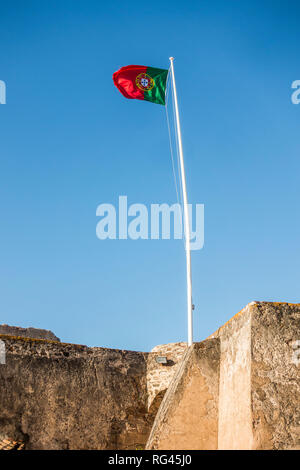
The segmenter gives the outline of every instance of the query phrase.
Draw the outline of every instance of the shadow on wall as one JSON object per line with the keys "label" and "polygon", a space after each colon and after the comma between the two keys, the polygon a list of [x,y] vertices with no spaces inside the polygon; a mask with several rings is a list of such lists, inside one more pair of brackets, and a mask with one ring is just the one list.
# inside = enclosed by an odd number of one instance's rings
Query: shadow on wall
{"label": "shadow on wall", "polygon": [[155,397],[152,402],[148,412],[149,414],[150,419],[154,419],[157,413],[161,403],[163,399],[167,389],[163,389],[165,390],[161,390]]}

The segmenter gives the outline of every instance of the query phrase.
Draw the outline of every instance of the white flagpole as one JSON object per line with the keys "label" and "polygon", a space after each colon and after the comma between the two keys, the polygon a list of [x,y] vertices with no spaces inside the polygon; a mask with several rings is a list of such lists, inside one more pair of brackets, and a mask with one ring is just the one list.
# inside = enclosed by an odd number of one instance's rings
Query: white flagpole
{"label": "white flagpole", "polygon": [[190,224],[189,215],[185,172],[183,151],[182,144],[182,140],[178,107],[177,94],[173,62],[174,58],[170,56],[171,71],[173,88],[174,98],[175,112],[178,142],[180,165],[181,176],[183,196],[184,214],[185,245],[186,253],[186,264],[187,286],[187,303],[188,325],[188,346],[191,346],[193,342],[193,316],[192,293],[191,270],[190,236]]}

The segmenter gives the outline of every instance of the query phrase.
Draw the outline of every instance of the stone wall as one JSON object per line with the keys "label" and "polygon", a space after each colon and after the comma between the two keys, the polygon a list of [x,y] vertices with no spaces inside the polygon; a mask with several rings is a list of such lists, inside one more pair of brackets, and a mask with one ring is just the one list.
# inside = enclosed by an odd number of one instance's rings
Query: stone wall
{"label": "stone wall", "polygon": [[[11,333],[6,335],[0,334],[0,340],[5,344],[6,356],[5,364],[0,366],[0,440],[25,443],[25,449],[129,449],[144,448],[156,414],[166,390],[180,362],[186,347],[186,343],[177,343],[157,346],[151,353],[146,353],[98,348],[89,348],[85,346],[50,341],[21,336],[19,327],[10,327],[4,331]],[[161,364],[156,361],[157,356],[167,356],[167,365]],[[17,337],[10,335],[15,332],[19,333]],[[25,334],[33,329],[26,329]]]}
{"label": "stone wall", "polygon": [[[168,387],[180,364],[185,351],[187,347],[187,343],[180,342],[178,343],[173,343],[157,346],[150,351],[152,352],[148,355],[147,366],[147,380],[148,402],[148,408],[157,410]],[[160,356],[164,356],[168,359],[166,364],[161,364],[157,363],[157,358]]]}
{"label": "stone wall", "polygon": [[251,306],[252,315],[251,332],[252,339],[251,352],[252,357],[251,380],[251,402],[253,429],[253,449],[300,449],[300,362],[295,361],[295,353],[293,346],[300,338],[300,305],[281,303],[272,303],[258,302]]}
{"label": "stone wall", "polygon": [[200,449],[213,450],[218,448],[218,419],[219,377],[220,347],[218,338],[197,343],[186,350],[183,360],[175,375],[165,396],[156,417],[146,448],[151,451],[157,449],[164,450],[195,450]]}
{"label": "stone wall", "polygon": [[219,401],[218,449],[248,449],[252,447],[252,425],[250,393],[251,387],[251,312],[247,305],[246,308],[220,329],[217,335],[221,340]]}
{"label": "stone wall", "polygon": [[0,327],[0,336],[1,334],[19,337],[24,337],[38,339],[42,339],[54,341],[60,341],[60,339],[53,334],[50,330],[32,328],[32,327],[25,328],[14,326],[10,326],[6,324],[2,324]]}
{"label": "stone wall", "polygon": [[[207,340],[187,348],[185,342],[158,346],[148,353],[96,348],[17,336],[0,335],[0,346],[5,345],[6,357],[0,354],[0,440],[5,448],[17,447],[29,449],[131,449],[142,448],[157,449],[300,449],[300,373],[300,357],[295,348],[300,345],[300,304],[252,302],[223,326]],[[167,356],[166,365],[156,362],[157,356]]]}
{"label": "stone wall", "polygon": [[295,354],[295,344],[300,345],[300,304],[261,302],[252,302],[222,327],[206,341],[193,345],[185,354],[182,362],[171,382],[159,409],[147,443],[146,449],[225,449],[229,450],[242,449],[300,449],[300,355]]}
{"label": "stone wall", "polygon": [[294,352],[291,345],[300,338],[300,304],[277,303],[267,302],[252,302],[216,332],[212,337],[220,338],[221,348],[219,415],[219,449],[279,449],[300,448],[300,413],[300,367],[292,361]]}
{"label": "stone wall", "polygon": [[151,428],[153,418],[149,416],[147,406],[147,387],[146,378],[147,354],[143,353],[66,344],[1,335],[0,339],[6,344],[6,365],[0,365],[0,439],[8,439],[24,442],[26,449],[133,449],[144,446]]}

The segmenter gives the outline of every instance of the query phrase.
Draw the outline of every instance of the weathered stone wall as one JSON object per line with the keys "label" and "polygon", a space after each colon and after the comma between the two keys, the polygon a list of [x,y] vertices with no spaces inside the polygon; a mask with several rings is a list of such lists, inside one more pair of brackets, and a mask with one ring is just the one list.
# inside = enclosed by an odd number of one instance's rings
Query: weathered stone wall
{"label": "weathered stone wall", "polygon": [[[186,347],[186,343],[177,343],[157,346],[151,353],[145,353],[97,348],[89,348],[85,346],[46,341],[23,337],[19,334],[21,329],[15,327],[11,329],[4,329],[11,335],[0,335],[0,340],[5,343],[6,355],[6,363],[0,366],[0,439],[7,439],[24,442],[27,449],[130,449],[144,448],[156,414],[165,392],[180,362]],[[156,363],[156,356],[167,356],[167,365]],[[17,331],[18,337],[10,336]],[[26,329],[25,334],[32,329]]]}
{"label": "weathered stone wall", "polygon": [[258,302],[251,306],[252,317],[251,330],[252,339],[251,400],[253,431],[253,449],[300,449],[300,365],[295,359],[293,344],[300,340],[300,305],[281,303]]}
{"label": "weathered stone wall", "polygon": [[243,310],[220,329],[217,335],[221,340],[219,402],[218,449],[248,449],[252,447],[251,389],[251,313],[248,306]]}
{"label": "weathered stone wall", "polygon": [[[148,355],[147,366],[147,380],[148,402],[148,408],[157,410],[168,387],[180,364],[188,343],[178,342],[180,343],[173,343],[157,346],[150,351],[152,352]],[[166,364],[159,364],[156,360],[158,356],[164,356],[168,359]]]}
{"label": "weathered stone wall", "polygon": [[300,355],[295,354],[295,344],[300,345],[300,304],[294,304],[263,302],[252,302],[222,327],[206,341],[194,345],[186,353],[181,364],[172,380],[159,409],[147,443],[147,449],[300,449]]}
{"label": "weathered stone wall", "polygon": [[[252,302],[222,327],[207,340],[187,348],[185,342],[158,346],[148,353],[115,350],[60,343],[53,341],[0,335],[0,346],[5,345],[6,357],[0,349],[0,441],[7,447],[24,445],[28,449],[128,449],[143,448],[148,439],[147,449],[300,449],[300,379],[300,352],[296,355],[295,344],[300,348],[300,304]],[[167,356],[167,365],[157,363],[156,356]]]}
{"label": "weathered stone wall", "polygon": [[25,328],[14,326],[10,326],[3,323],[0,327],[0,334],[9,335],[17,337],[24,337],[38,339],[42,339],[54,341],[60,341],[60,339],[53,334],[50,330],[40,329],[29,327],[30,328]]}
{"label": "weathered stone wall", "polygon": [[203,449],[210,450],[218,448],[218,419],[219,377],[220,347],[218,338],[197,343],[186,350],[182,363],[178,369],[164,398],[155,420],[146,448],[150,450],[156,449],[165,450],[190,450]]}
{"label": "weathered stone wall", "polygon": [[147,413],[147,391],[146,376],[147,354],[136,352],[98,348],[89,348],[82,346],[0,335],[0,339],[6,344],[6,365],[0,365],[0,440],[6,438],[24,442],[26,449],[133,449],[144,445],[150,431],[153,419]]}
{"label": "weathered stone wall", "polygon": [[212,337],[218,337],[221,341],[220,391],[219,404],[219,449],[277,449],[300,448],[299,438],[300,434],[300,374],[299,365],[292,362],[293,352],[292,344],[300,338],[300,304],[295,304],[264,302],[252,302],[216,332]]}

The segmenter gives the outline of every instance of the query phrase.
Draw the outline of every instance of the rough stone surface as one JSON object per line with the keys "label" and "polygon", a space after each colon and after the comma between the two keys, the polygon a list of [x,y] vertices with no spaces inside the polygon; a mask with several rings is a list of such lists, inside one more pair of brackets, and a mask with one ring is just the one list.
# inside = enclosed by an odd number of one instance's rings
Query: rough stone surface
{"label": "rough stone surface", "polygon": [[153,420],[147,411],[146,371],[147,355],[143,353],[81,346],[30,339],[14,338],[2,335],[0,339],[6,344],[6,364],[0,366],[0,439],[11,439],[24,442],[27,449],[134,449],[145,444]]}
{"label": "rough stone surface", "polygon": [[221,338],[220,386],[219,409],[219,449],[293,449],[300,448],[300,373],[300,365],[293,362],[294,351],[292,346],[300,337],[300,304],[277,303],[267,302],[252,302],[222,327],[212,336]]}
{"label": "rough stone surface", "polygon": [[218,448],[218,397],[220,352],[218,339],[213,339],[200,343],[196,343],[186,351],[182,362],[165,396],[155,420],[146,448],[150,450],[188,450],[205,449],[210,450]]}
{"label": "rough stone surface", "polygon": [[[148,409],[157,410],[168,387],[180,364],[187,347],[187,343],[180,342],[182,343],[174,343],[156,346],[151,352],[148,357],[147,366],[147,379],[148,401]],[[158,356],[163,356],[167,358],[167,364],[158,364],[156,360]]]}
{"label": "rough stone surface", "polygon": [[252,338],[251,351],[252,358],[251,379],[251,399],[253,434],[253,449],[300,449],[300,364],[295,361],[295,352],[292,345],[300,339],[300,305],[286,304],[274,304],[260,302],[250,307],[252,313],[251,334]]}
{"label": "rough stone surface", "polygon": [[[0,440],[5,448],[48,449],[133,449],[146,447],[153,449],[299,449],[300,423],[300,304],[252,302],[222,327],[207,340],[187,348],[185,342],[158,346],[150,353],[115,350],[60,343],[54,340],[35,339],[12,334],[0,335]],[[167,357],[167,365],[157,364],[157,355]]]}
{"label": "rough stone surface", "polygon": [[[295,344],[300,347],[300,304],[261,302],[252,302],[216,332],[209,340],[195,345],[187,351],[181,364],[172,380],[159,409],[146,448],[152,449],[300,449],[300,384],[299,377],[300,355],[295,350]],[[208,341],[219,341],[212,344]]]}
{"label": "rough stone surface", "polygon": [[37,339],[42,339],[54,341],[60,341],[60,339],[54,335],[51,331],[43,329],[38,329],[30,327],[29,328],[25,328],[14,326],[10,326],[5,324],[1,324],[3,325],[0,325],[0,334],[9,335],[19,337],[25,337]]}

